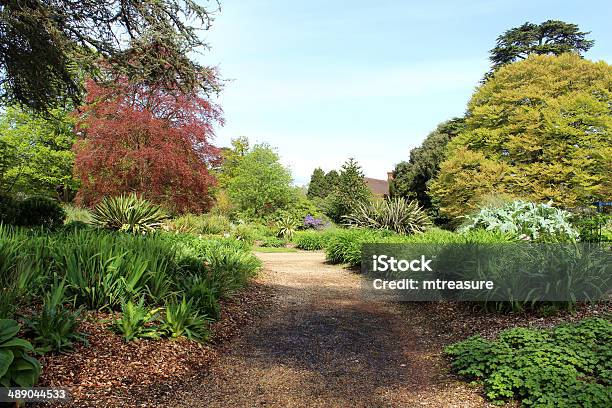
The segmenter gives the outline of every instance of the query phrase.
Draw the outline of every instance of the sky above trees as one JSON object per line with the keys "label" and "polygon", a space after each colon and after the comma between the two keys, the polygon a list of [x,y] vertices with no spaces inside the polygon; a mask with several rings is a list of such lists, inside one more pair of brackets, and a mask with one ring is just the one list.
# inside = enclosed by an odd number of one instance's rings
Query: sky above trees
{"label": "sky above trees", "polygon": [[244,134],[254,142],[267,142],[277,147],[284,162],[291,167],[297,184],[305,184],[316,166],[327,171],[336,168],[349,156],[356,157],[368,177],[384,178],[398,161],[407,160],[410,149],[417,146],[438,123],[463,114],[468,101],[479,81],[489,69],[488,52],[495,44],[495,39],[506,30],[529,21],[535,23],[555,19],[575,23],[595,41],[593,48],[584,55],[587,59],[612,61],[612,29],[609,25],[612,4],[606,1],[572,2],[503,0],[499,1],[357,1],[332,1],[289,2],[278,0],[224,0],[211,30],[205,33],[212,50],[199,58],[207,65],[219,65],[222,76],[228,80],[219,101],[225,112],[226,126],[217,130],[216,143],[229,146],[230,139]]}

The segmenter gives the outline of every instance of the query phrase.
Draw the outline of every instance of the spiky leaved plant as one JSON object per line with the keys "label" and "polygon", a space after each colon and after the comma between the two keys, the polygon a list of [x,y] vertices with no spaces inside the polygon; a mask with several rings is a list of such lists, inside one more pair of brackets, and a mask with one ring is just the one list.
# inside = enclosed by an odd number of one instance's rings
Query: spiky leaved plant
{"label": "spiky leaved plant", "polygon": [[432,225],[428,216],[421,208],[416,201],[408,201],[401,197],[395,197],[388,199],[376,199],[366,203],[358,204],[350,214],[344,217],[345,221],[347,225],[378,229],[384,229],[393,231],[402,234],[408,234],[422,232]]}
{"label": "spiky leaved plant", "polygon": [[135,234],[145,234],[153,231],[161,226],[164,220],[168,218],[166,211],[161,207],[150,202],[134,194],[105,198],[97,205],[92,213],[92,223],[104,228],[129,232]]}

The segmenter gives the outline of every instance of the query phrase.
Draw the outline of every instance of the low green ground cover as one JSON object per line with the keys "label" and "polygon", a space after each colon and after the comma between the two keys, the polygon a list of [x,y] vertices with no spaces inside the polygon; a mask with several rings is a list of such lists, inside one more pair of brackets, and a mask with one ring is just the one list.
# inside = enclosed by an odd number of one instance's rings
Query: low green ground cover
{"label": "low green ground cover", "polygon": [[502,331],[495,340],[486,340],[478,335],[447,347],[445,351],[451,361],[452,369],[460,375],[483,385],[487,397],[495,403],[502,403],[509,400],[519,400],[525,407],[612,407],[612,323],[608,319],[597,318],[584,320],[576,324],[563,324],[549,330],[518,328]]}

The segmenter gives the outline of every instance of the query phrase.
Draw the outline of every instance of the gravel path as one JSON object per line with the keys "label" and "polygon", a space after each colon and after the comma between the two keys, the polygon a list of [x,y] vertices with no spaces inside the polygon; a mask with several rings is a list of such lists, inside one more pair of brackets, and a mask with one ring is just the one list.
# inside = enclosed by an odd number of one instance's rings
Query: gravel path
{"label": "gravel path", "polygon": [[431,407],[482,407],[484,403],[477,391],[449,376],[432,331],[445,329],[431,326],[428,317],[418,313],[418,308],[365,300],[361,295],[359,275],[324,262],[324,254],[316,252],[262,253],[257,255],[264,261],[263,283],[271,287],[275,295],[267,313],[230,344],[226,352],[195,385],[183,388],[168,405],[178,407]]}

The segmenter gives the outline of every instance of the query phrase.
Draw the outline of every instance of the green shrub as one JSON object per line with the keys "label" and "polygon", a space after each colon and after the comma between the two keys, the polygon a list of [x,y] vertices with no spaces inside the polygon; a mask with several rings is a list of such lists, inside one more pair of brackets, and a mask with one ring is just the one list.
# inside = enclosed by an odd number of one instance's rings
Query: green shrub
{"label": "green shrub", "polygon": [[577,324],[563,324],[551,330],[540,330],[521,328],[512,329],[501,332],[497,339],[491,341],[475,336],[446,348],[445,352],[450,357],[453,370],[467,379],[482,382],[488,398],[497,403],[512,399],[522,400],[522,406],[541,407],[608,407],[612,405],[612,366],[610,358],[612,354],[612,323],[604,319],[587,319]]}
{"label": "green shrub", "polygon": [[78,207],[73,205],[65,204],[63,207],[66,214],[65,223],[66,224],[77,222],[87,224],[92,224],[92,216],[91,212],[86,208]]}
{"label": "green shrub", "polygon": [[472,243],[502,243],[511,241],[511,236],[497,232],[476,230],[460,234],[438,229],[433,229],[424,233],[408,235],[401,235],[385,230],[378,230],[354,228],[352,229],[341,229],[331,235],[325,244],[326,259],[333,263],[346,264],[351,267],[355,267],[361,265],[361,249],[364,244],[449,244]]}
{"label": "green shrub", "polygon": [[208,325],[211,319],[200,314],[194,305],[192,300],[187,301],[184,296],[180,303],[176,302],[167,304],[166,309],[165,318],[162,327],[169,335],[171,338],[186,337],[191,340],[199,342],[203,342],[208,339],[210,333],[208,329]]}
{"label": "green shrub", "polygon": [[195,309],[200,313],[215,320],[219,319],[221,315],[221,310],[219,301],[220,295],[216,286],[211,280],[207,279],[203,276],[194,274],[190,274],[181,279],[181,289],[185,296],[192,301]]}
{"label": "green shrub", "polygon": [[104,198],[95,208],[92,214],[92,220],[95,225],[108,229],[128,232],[134,234],[144,234],[152,232],[161,226],[164,220],[168,217],[166,212],[159,206],[152,203],[134,194],[115,197]]}
{"label": "green shrub", "polygon": [[25,199],[19,202],[17,206],[15,222],[16,225],[27,227],[36,227],[40,226],[48,228],[56,228],[62,225],[66,216],[65,212],[61,205],[55,200],[45,197],[34,196]]}
{"label": "green shrub", "polygon": [[226,217],[222,215],[211,215],[200,216],[202,220],[201,231],[202,234],[208,234],[217,235],[231,232],[231,224],[230,220]]}
{"label": "green shrub", "polygon": [[376,229],[386,229],[401,234],[410,234],[424,231],[431,226],[431,222],[425,211],[421,209],[416,201],[408,201],[401,197],[386,199],[374,199],[368,202],[357,204],[350,214],[343,217],[346,224],[360,227]]}
{"label": "green shrub", "polygon": [[606,229],[612,221],[612,217],[609,215],[601,213],[593,213],[591,214],[574,215],[571,220],[572,224],[579,232],[579,240],[582,242],[604,242],[610,240],[606,235]]}
{"label": "green shrub", "polygon": [[16,321],[7,319],[0,319],[0,386],[5,387],[13,387],[32,388],[37,382],[42,369],[39,361],[27,354],[34,351],[32,345],[27,341],[17,337],[20,328]]}
{"label": "green shrub", "polygon": [[150,339],[158,339],[163,334],[158,325],[160,320],[159,315],[162,308],[157,308],[149,310],[144,304],[144,298],[141,298],[139,302],[135,304],[130,300],[121,304],[121,317],[113,320],[113,330],[122,335],[123,339],[127,342],[137,339],[147,338]]}
{"label": "green shrub", "polygon": [[77,230],[71,233],[58,234],[51,239],[50,244],[52,251],[51,255],[54,268],[65,277],[70,295],[76,296],[77,305],[83,305],[90,309],[116,308],[123,299],[138,298],[145,294],[151,295],[152,300],[162,300],[171,288],[166,287],[164,292],[163,282],[171,278],[176,269],[175,259],[176,250],[159,238],[152,236],[146,237],[109,233],[102,231]]}
{"label": "green shrub", "polygon": [[0,225],[0,318],[13,318],[15,310],[22,299],[31,296],[40,285],[41,275],[46,273],[39,263],[39,259],[45,252],[45,247],[29,237],[24,230]]}
{"label": "green shrub", "polygon": [[251,225],[247,224],[240,224],[233,226],[231,233],[231,237],[239,241],[241,241],[248,245],[252,245],[256,238],[257,231]]}
{"label": "green shrub", "polygon": [[385,242],[381,239],[391,233],[385,231],[355,228],[352,229],[340,230],[329,239],[325,248],[326,259],[333,263],[337,263],[346,264],[352,268],[361,264],[361,249],[363,244],[368,243]]}
{"label": "green shrub", "polygon": [[476,215],[468,217],[469,222],[459,229],[462,231],[469,231],[475,229],[485,229],[489,231],[498,231],[504,233],[511,234],[517,238],[546,242],[554,242],[573,241],[578,237],[578,233],[570,223],[571,214],[548,204],[538,204],[517,200],[498,207],[487,207],[480,210]]}
{"label": "green shrub", "polygon": [[295,235],[293,241],[299,249],[311,251],[320,250],[324,249],[327,243],[332,235],[329,231],[333,231],[331,230],[317,231],[309,230],[306,231],[298,231]]}
{"label": "green shrub", "polygon": [[80,342],[87,343],[87,339],[84,335],[76,332],[80,321],[81,309],[74,311],[66,308],[63,303],[65,299],[65,290],[64,281],[53,287],[49,292],[45,294],[41,311],[34,314],[26,320],[26,324],[28,331],[34,336],[34,343],[37,347],[37,351],[44,353],[49,352],[60,352],[72,349],[74,342]]}
{"label": "green shrub", "polygon": [[169,224],[170,229],[176,232],[198,234],[206,234],[215,235],[229,233],[231,229],[231,223],[227,217],[220,215],[215,215],[211,214],[201,215],[185,214],[172,220]]}
{"label": "green shrub", "polygon": [[284,239],[279,238],[275,237],[264,237],[261,242],[260,245],[262,247],[273,247],[277,248],[284,247],[286,243],[286,240]]}
{"label": "green shrub", "polygon": [[16,216],[17,202],[13,197],[7,194],[0,192],[0,224],[9,225],[14,224]]}

